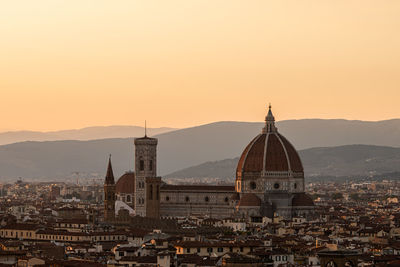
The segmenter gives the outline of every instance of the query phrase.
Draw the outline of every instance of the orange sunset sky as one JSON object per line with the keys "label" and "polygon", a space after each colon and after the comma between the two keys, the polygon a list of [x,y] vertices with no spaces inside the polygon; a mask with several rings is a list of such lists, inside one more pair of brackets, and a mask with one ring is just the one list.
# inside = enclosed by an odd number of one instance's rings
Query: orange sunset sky
{"label": "orange sunset sky", "polygon": [[349,0],[270,1],[198,0],[167,1],[51,0],[12,0],[0,2],[0,130],[55,130],[100,125],[142,125],[146,118],[150,127],[185,127],[222,120],[263,121],[266,105],[271,101],[276,119],[325,118],[340,118],[366,120],[380,120],[400,117],[400,0],[371,0],[353,1]]}

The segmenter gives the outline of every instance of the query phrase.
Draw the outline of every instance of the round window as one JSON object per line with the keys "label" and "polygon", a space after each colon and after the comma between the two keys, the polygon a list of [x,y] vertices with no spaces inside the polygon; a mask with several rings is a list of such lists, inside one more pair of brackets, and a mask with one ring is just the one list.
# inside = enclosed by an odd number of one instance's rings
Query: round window
{"label": "round window", "polygon": [[280,186],[279,183],[275,183],[274,186],[275,189],[279,189]]}
{"label": "round window", "polygon": [[255,187],[257,187],[255,182],[251,182],[250,184],[250,188],[253,190],[257,188]]}

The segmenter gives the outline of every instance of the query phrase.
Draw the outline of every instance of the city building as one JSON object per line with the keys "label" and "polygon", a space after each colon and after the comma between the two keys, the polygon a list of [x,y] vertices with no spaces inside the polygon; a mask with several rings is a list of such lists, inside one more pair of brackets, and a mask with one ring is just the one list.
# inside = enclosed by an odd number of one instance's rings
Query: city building
{"label": "city building", "polygon": [[260,134],[255,137],[243,151],[237,166],[235,185],[229,186],[201,185],[173,185],[164,183],[157,175],[157,149],[158,139],[147,137],[135,138],[135,172],[125,173],[117,182],[116,190],[113,179],[109,177],[110,163],[108,168],[105,186],[105,209],[105,216],[110,220],[109,208],[114,208],[114,214],[119,212],[115,210],[115,201],[109,199],[115,193],[118,199],[134,209],[136,215],[155,218],[166,217],[170,218],[183,217],[194,215],[206,215],[212,218],[243,217],[250,218],[255,222],[261,222],[263,217],[281,216],[288,219],[298,216],[306,217],[313,214],[314,204],[311,198],[305,193],[304,172],[301,160],[296,150],[288,140],[278,132],[270,106],[265,121],[265,125]]}

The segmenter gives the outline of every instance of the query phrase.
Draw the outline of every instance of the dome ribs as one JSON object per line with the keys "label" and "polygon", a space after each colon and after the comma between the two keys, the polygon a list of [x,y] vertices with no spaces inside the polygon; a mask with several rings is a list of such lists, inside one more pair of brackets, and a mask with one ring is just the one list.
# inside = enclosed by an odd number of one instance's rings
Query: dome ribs
{"label": "dome ribs", "polygon": [[238,163],[237,168],[237,172],[242,172],[244,165],[244,163],[247,157],[248,152],[252,146],[253,144],[257,139],[260,135],[258,135],[247,145],[244,151],[243,151]]}
{"label": "dome ribs", "polygon": [[[286,138],[280,134],[275,126],[275,121],[270,106],[266,120],[266,125],[263,129],[261,134],[257,135],[245,148],[238,162],[236,173],[236,181],[251,179],[253,180],[261,177],[290,178],[304,178],[304,172],[302,163],[298,153],[291,143]],[[237,187],[242,185],[238,182]]]}
{"label": "dome ribs", "polygon": [[116,192],[120,194],[120,193],[129,194],[134,194],[135,190],[135,174],[132,172],[127,172],[119,178],[116,184]]}
{"label": "dome ribs", "polygon": [[285,147],[288,155],[291,167],[291,171],[296,172],[303,172],[303,166],[300,158],[297,152],[291,143],[283,136],[279,134],[278,134],[284,144]]}
{"label": "dome ribs", "polygon": [[254,143],[247,154],[246,160],[245,160],[243,168],[243,171],[256,172],[258,172],[263,169],[264,148],[266,136],[267,135],[263,134],[259,136],[259,137]]}
{"label": "dome ribs", "polygon": [[265,157],[265,171],[288,171],[289,169],[288,162],[285,151],[281,143],[278,138],[275,134],[270,134],[268,140],[267,149]]}

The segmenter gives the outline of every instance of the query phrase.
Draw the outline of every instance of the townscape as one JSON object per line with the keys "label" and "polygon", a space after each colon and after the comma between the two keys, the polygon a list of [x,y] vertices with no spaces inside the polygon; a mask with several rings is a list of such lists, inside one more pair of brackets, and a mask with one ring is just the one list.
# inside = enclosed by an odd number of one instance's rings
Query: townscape
{"label": "townscape", "polygon": [[3,184],[1,190],[1,242],[0,263],[5,264],[19,263],[19,266],[48,265],[59,266],[68,260],[68,266],[167,266],[307,266],[319,264],[318,253],[327,248],[338,248],[359,251],[358,262],[361,266],[378,266],[382,262],[393,262],[393,266],[399,263],[400,246],[399,181],[369,181],[358,183],[347,182],[343,183],[315,183],[307,185],[307,191],[315,201],[317,218],[310,220],[299,217],[286,220],[278,216],[255,223],[245,219],[212,219],[200,214],[168,220],[149,220],[139,217],[131,217],[125,223],[109,224],[103,221],[103,199],[102,185],[82,186],[76,184],[28,183],[20,181],[13,184]]}
{"label": "townscape", "polygon": [[270,106],[262,133],[256,136],[244,150],[238,164],[235,185],[216,185],[168,184],[157,176],[157,139],[145,136],[135,139],[135,172],[127,172],[115,182],[110,155],[103,185],[60,182],[25,182],[21,180],[1,186],[0,249],[0,263],[21,266],[155,266],[163,267],[236,266],[397,266],[400,262],[400,229],[399,182],[395,180],[376,180],[329,182],[305,182],[301,161],[295,149],[278,131],[274,124],[275,120]]}
{"label": "townscape", "polygon": [[108,1],[3,0],[0,6],[0,267],[359,267],[400,267],[400,33],[400,1],[344,1],[330,0],[316,1],[280,0],[236,1],[228,0]]}

